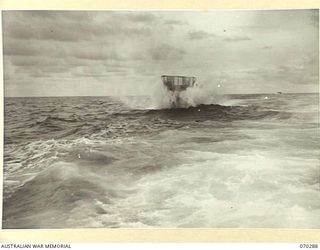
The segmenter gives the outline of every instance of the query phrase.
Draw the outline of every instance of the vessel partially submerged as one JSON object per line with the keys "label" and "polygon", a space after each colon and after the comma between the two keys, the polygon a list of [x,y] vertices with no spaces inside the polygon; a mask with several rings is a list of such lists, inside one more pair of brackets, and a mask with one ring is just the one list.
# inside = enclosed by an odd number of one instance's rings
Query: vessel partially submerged
{"label": "vessel partially submerged", "polygon": [[161,77],[164,85],[166,86],[169,91],[173,91],[173,92],[177,91],[179,92],[185,90],[189,87],[193,87],[196,81],[196,78],[194,77],[180,76],[174,76],[162,75]]}
{"label": "vessel partially submerged", "polygon": [[194,86],[196,81],[196,77],[180,76],[175,76],[163,75],[161,76],[164,86],[169,90],[171,99],[171,106],[175,108],[183,107],[184,106],[183,101],[181,98],[180,93],[190,87]]}

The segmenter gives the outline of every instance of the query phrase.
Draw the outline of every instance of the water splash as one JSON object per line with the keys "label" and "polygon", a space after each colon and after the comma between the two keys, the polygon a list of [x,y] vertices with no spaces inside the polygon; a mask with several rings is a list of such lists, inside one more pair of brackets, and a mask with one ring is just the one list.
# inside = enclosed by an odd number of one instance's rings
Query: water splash
{"label": "water splash", "polygon": [[132,109],[156,109],[179,108],[184,108],[195,107],[202,104],[208,105],[211,104],[218,104],[224,98],[221,94],[217,93],[216,85],[210,84],[196,85],[178,93],[170,91],[160,82],[155,84],[152,93],[146,98],[141,97],[137,96],[124,96],[117,98],[128,107]]}

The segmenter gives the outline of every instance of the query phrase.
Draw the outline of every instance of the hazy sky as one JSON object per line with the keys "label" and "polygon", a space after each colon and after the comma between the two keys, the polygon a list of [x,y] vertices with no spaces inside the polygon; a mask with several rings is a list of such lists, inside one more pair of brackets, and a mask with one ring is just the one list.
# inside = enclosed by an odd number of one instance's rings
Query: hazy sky
{"label": "hazy sky", "polygon": [[221,85],[220,91],[227,93],[270,93],[279,91],[290,92],[316,92],[318,87],[318,49],[319,45],[318,34],[318,10],[292,10],[288,11],[151,11],[139,12],[135,11],[93,12],[65,11],[3,11],[5,96],[49,96],[143,94],[149,94],[161,81],[160,76],[164,74],[174,74],[196,76],[199,84]]}

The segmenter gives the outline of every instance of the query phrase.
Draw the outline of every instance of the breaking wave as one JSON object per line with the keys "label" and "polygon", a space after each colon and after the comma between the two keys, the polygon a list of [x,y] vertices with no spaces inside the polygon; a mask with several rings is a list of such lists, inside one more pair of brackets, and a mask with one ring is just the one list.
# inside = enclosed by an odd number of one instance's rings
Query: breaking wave
{"label": "breaking wave", "polygon": [[319,228],[319,222],[313,219],[320,213],[318,168],[319,164],[318,146],[320,139],[316,132],[318,128],[317,95],[269,95],[267,99],[262,95],[236,95],[219,98],[210,95],[203,97],[201,93],[185,92],[189,104],[182,108],[171,108],[162,99],[150,101],[150,97],[128,97],[128,105],[107,97],[43,98],[6,98],[4,161],[3,228],[134,227],[224,227]]}

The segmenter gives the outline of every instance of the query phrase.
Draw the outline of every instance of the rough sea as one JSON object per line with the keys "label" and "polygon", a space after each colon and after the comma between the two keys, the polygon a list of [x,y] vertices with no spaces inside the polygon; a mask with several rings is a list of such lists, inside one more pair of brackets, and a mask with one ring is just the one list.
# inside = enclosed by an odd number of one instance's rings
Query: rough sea
{"label": "rough sea", "polygon": [[176,109],[151,107],[147,105],[128,105],[128,103],[148,103],[148,97],[129,97],[123,102],[114,97],[77,97],[5,98],[4,178],[3,211],[3,228],[150,228],[320,228],[320,204],[319,105],[318,94],[260,94],[254,95],[224,95],[216,103]]}

